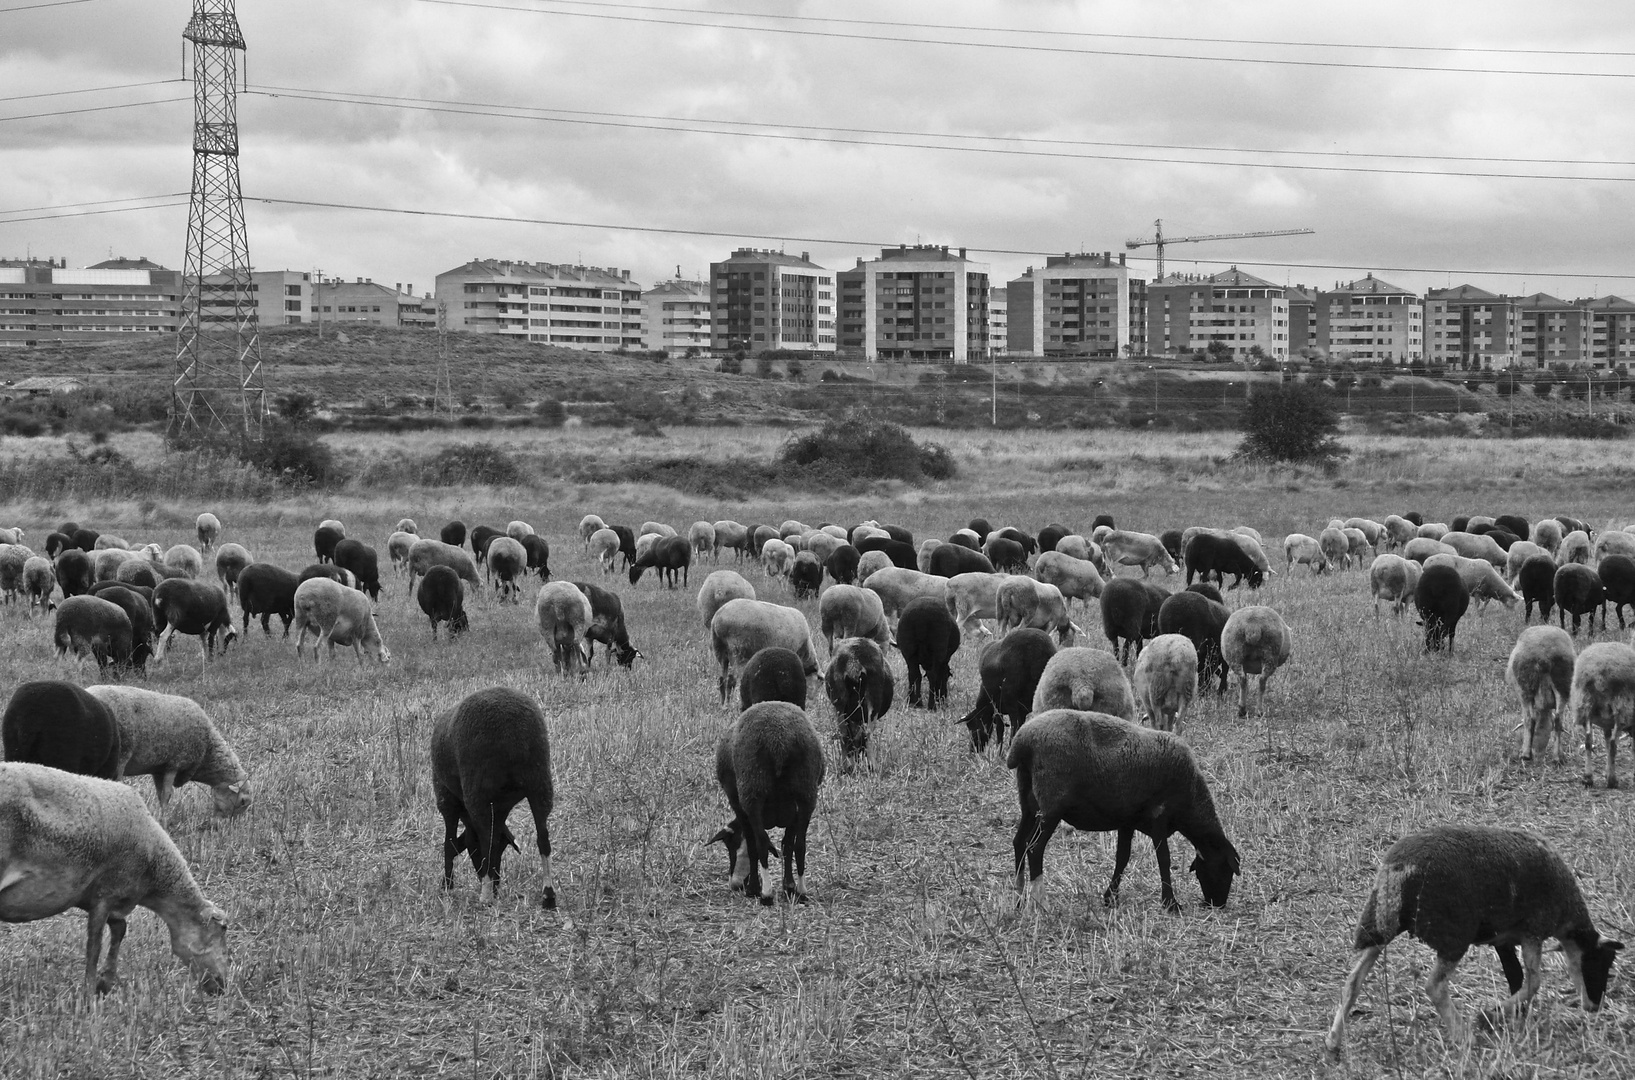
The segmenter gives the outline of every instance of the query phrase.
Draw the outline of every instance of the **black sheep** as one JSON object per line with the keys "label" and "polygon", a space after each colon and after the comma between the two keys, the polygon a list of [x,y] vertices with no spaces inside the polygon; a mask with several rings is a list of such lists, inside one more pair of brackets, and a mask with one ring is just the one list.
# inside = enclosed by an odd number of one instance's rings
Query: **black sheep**
{"label": "black sheep", "polygon": [[889,537],[871,536],[858,541],[855,546],[861,555],[873,551],[880,551],[886,554],[894,566],[910,569],[918,569],[918,551],[913,545]]}
{"label": "black sheep", "polygon": [[796,653],[788,649],[774,646],[759,650],[747,661],[739,677],[740,710],[745,710],[765,700],[787,702],[804,709],[807,700],[808,680],[803,662]]}
{"label": "black sheep", "polygon": [[1188,586],[1182,591],[1195,593],[1205,596],[1219,604],[1225,605],[1225,600],[1220,590],[1215,584],[1208,582],[1199,582]]}
{"label": "black sheep", "polygon": [[316,560],[320,563],[328,563],[333,561],[333,554],[336,547],[344,537],[344,532],[332,526],[320,526],[314,531],[313,542]]}
{"label": "black sheep", "polygon": [[1111,530],[1117,528],[1113,516],[1108,514],[1097,514],[1093,520],[1091,526],[1091,532],[1104,526]]}
{"label": "black sheep", "polygon": [[825,563],[825,569],[833,581],[842,584],[854,584],[856,579],[861,553],[847,542],[835,548]]}
{"label": "black sheep", "polygon": [[509,688],[495,687],[474,692],[434,721],[430,743],[435,800],[446,826],[443,847],[445,888],[453,888],[453,863],[461,851],[467,852],[482,883],[479,895],[486,900],[497,892],[504,849],[517,846],[505,822],[516,803],[527,800],[534,819],[544,881],[541,906],[556,908],[548,819],[555,802],[548,731],[542,711],[530,697]]}
{"label": "black sheep", "polygon": [[464,546],[467,536],[467,527],[463,521],[457,519],[449,522],[442,526],[439,535],[441,542],[456,547]]}
{"label": "black sheep", "polygon": [[1553,586],[1554,597],[1557,605],[1558,624],[1564,629],[1567,614],[1572,614],[1572,633],[1575,637],[1579,630],[1582,616],[1589,615],[1590,632],[1594,634],[1594,613],[1599,608],[1602,616],[1602,629],[1605,630],[1605,613],[1606,591],[1596,571],[1582,564],[1568,563],[1556,569]]}
{"label": "black sheep", "polygon": [[1607,603],[1611,604],[1617,616],[1621,631],[1626,625],[1622,610],[1625,605],[1635,607],[1635,560],[1621,554],[1609,554],[1601,559],[1597,571],[1602,583]]}
{"label": "black sheep", "polygon": [[951,543],[937,546],[931,553],[928,565],[930,575],[951,578],[961,573],[976,572],[994,573],[995,568],[992,562],[982,553]]}
{"label": "black sheep", "polygon": [[112,603],[124,611],[130,620],[132,629],[130,664],[139,671],[145,670],[146,661],[151,658],[156,625],[152,602],[152,590],[114,583],[100,583],[92,595]]}
{"label": "black sheep", "polygon": [[[433,640],[435,640],[439,623],[447,623],[450,637],[469,629],[469,621],[463,607],[464,589],[458,573],[449,566],[434,566],[429,568],[416,587],[416,601],[430,620]],[[286,636],[289,621],[286,616]],[[267,618],[262,615],[264,627]]]}
{"label": "black sheep", "polygon": [[85,594],[94,582],[94,566],[89,556],[83,551],[77,548],[69,548],[60,553],[54,561],[53,568],[55,576],[65,598]]}
{"label": "black sheep", "polygon": [[587,662],[594,657],[594,644],[599,642],[606,646],[620,665],[627,668],[643,654],[632,645],[627,630],[621,601],[617,594],[601,586],[587,582],[574,582],[575,586],[588,598],[592,611],[592,621],[584,635],[588,647]]}
{"label": "black sheep", "polygon": [[1184,536],[1184,531],[1176,529],[1162,531],[1159,537],[1160,542],[1167,552],[1178,564],[1183,562],[1184,554],[1182,547]]}
{"label": "black sheep", "polygon": [[1169,590],[1143,578],[1140,582],[1147,594],[1147,605],[1144,613],[1143,630],[1143,637],[1149,639],[1158,635],[1158,617],[1162,605],[1171,595]]}
{"label": "black sheep", "polygon": [[489,545],[496,537],[506,535],[504,530],[484,525],[479,525],[471,530],[469,536],[470,545],[477,563],[481,564],[485,563]]}
{"label": "black sheep", "polygon": [[949,536],[946,545],[954,545],[980,552],[981,542],[968,530],[959,530]]}
{"label": "black sheep", "polygon": [[98,531],[87,528],[78,528],[71,535],[74,546],[83,552],[88,553],[94,551],[96,542],[100,535]]}
{"label": "black sheep", "polygon": [[1137,657],[1146,636],[1147,610],[1149,595],[1139,578],[1115,578],[1107,582],[1100,599],[1103,628],[1116,656],[1120,654],[1120,640],[1124,642],[1120,663],[1128,664],[1132,644]]}
{"label": "black sheep", "polygon": [[632,563],[629,572],[629,580],[632,585],[637,583],[647,568],[656,568],[657,576],[672,588],[676,586],[676,574],[680,572],[682,585],[686,585],[692,557],[692,547],[687,538],[679,535],[658,538],[639,559]]}
{"label": "black sheep", "polygon": [[1018,573],[1025,573],[1027,569],[1027,552],[1023,544],[1013,539],[997,534],[991,534],[984,544],[983,554],[992,565],[995,571]]}
{"label": "black sheep", "polygon": [[1014,527],[1007,527],[997,531],[1000,537],[1020,544],[1026,556],[1031,556],[1037,552],[1038,546],[1036,539],[1032,536]]}
{"label": "black sheep", "polygon": [[79,523],[72,521],[66,521],[59,526],[58,531],[71,537],[80,530],[81,526]]}
{"label": "black sheep", "polygon": [[520,540],[527,556],[527,568],[536,571],[542,581],[549,581],[551,576],[548,562],[550,553],[549,544],[543,537],[536,534],[529,534]]}
{"label": "black sheep", "polygon": [[300,581],[297,575],[281,567],[267,563],[252,563],[240,572],[237,588],[239,602],[243,615],[243,629],[247,632],[251,615],[258,615],[265,634],[270,637],[269,617],[277,614],[285,627],[283,636],[287,639],[294,612],[294,595]]}
{"label": "black sheep", "polygon": [[992,529],[987,519],[979,517],[971,519],[965,527],[977,535],[979,543],[984,543]]}
{"label": "black sheep", "polygon": [[883,652],[873,641],[865,638],[848,638],[837,643],[824,677],[826,695],[838,714],[841,751],[844,760],[852,760],[866,751],[868,742],[868,724],[888,712],[894,698],[894,679]]}
{"label": "black sheep", "polygon": [[1244,549],[1233,540],[1201,532],[1186,545],[1185,560],[1188,586],[1192,583],[1195,574],[1207,581],[1213,575],[1217,582],[1224,585],[1226,575],[1231,574],[1234,579],[1230,588],[1238,588],[1246,578],[1251,589],[1259,589],[1264,582],[1264,574]]}
{"label": "black sheep", "polygon": [[1469,523],[1469,515],[1456,515],[1450,522],[1450,531],[1457,532],[1467,532]]}
{"label": "black sheep", "polygon": [[1507,553],[1513,545],[1522,538],[1504,529],[1494,526],[1486,529],[1482,535],[1487,535]]}
{"label": "black sheep", "polygon": [[332,554],[332,561],[335,566],[353,574],[356,588],[370,596],[372,600],[378,601],[380,589],[378,562],[378,554],[373,548],[354,538],[345,538],[336,545]]}
{"label": "black sheep", "polygon": [[1040,553],[1054,551],[1059,540],[1071,534],[1071,530],[1064,526],[1053,522],[1040,531],[1037,537],[1037,548]]}
{"label": "black sheep", "polygon": [[[607,525],[619,538],[619,551],[624,557],[623,568],[628,569],[636,561],[635,534],[632,527],[624,525]],[[758,555],[758,548],[752,550],[751,555]]]}
{"label": "black sheep", "polygon": [[1009,719],[1012,738],[1021,727],[1031,709],[1035,692],[1045,667],[1057,651],[1056,643],[1048,632],[1034,628],[1024,627],[1012,631],[1003,637],[986,645],[979,656],[980,687],[973,709],[959,720],[969,728],[971,751],[983,751],[991,740],[1001,747],[1004,741],[1003,719]]}
{"label": "black sheep", "polygon": [[1424,524],[1424,519],[1422,514],[1417,511],[1410,511],[1400,516],[1406,520],[1413,524],[1416,528]]}
{"label": "black sheep", "polygon": [[348,588],[355,588],[357,583],[355,577],[350,571],[331,562],[310,564],[298,576],[298,583],[303,583],[314,578],[324,577],[334,581]]}
{"label": "black sheep", "polygon": [[154,590],[154,609],[156,628],[160,633],[154,659],[161,660],[177,632],[200,637],[201,656],[207,660],[214,655],[217,633],[223,632],[222,650],[225,655],[228,646],[237,636],[224,592],[218,586],[189,579],[167,579]]}
{"label": "black sheep", "polygon": [[1157,630],[1161,634],[1176,633],[1186,637],[1193,645],[1197,655],[1200,684],[1206,683],[1212,668],[1218,672],[1220,694],[1227,690],[1229,670],[1222,651],[1222,632],[1231,613],[1222,603],[1189,589],[1175,594],[1164,600],[1159,609]]}
{"label": "black sheep", "polygon": [[815,596],[821,590],[824,571],[824,567],[815,554],[809,551],[798,552],[790,569],[790,583],[795,597],[799,599]]}
{"label": "black sheep", "polygon": [[119,724],[104,703],[75,684],[62,681],[34,681],[21,684],[15,689],[0,720],[0,742],[7,762],[32,762],[68,772],[110,780],[118,779],[125,754]]}
{"label": "black sheep", "polygon": [[91,653],[100,669],[108,667],[144,666],[148,656],[137,657],[134,647],[134,629],[129,616],[121,606],[105,598],[81,595],[64,599],[56,608],[53,632],[53,642],[59,655]]}
{"label": "black sheep", "polygon": [[1582,520],[1566,516],[1558,516],[1554,519],[1562,526],[1563,535],[1576,531],[1583,531],[1592,541],[1595,535],[1594,531],[1588,523]]}
{"label": "black sheep", "polygon": [[912,532],[901,526],[890,524],[884,524],[879,527],[886,531],[893,540],[913,546],[915,542]]}
{"label": "black sheep", "polygon": [[716,774],[734,816],[732,822],[708,841],[726,843],[729,861],[729,887],[769,906],[775,902],[773,877],[760,878],[769,854],[776,854],[766,830],[783,827],[784,892],[804,903],[807,897],[804,879],[807,834],[825,769],[822,748],[812,724],[802,709],[789,703],[767,701],[745,710],[722,736],[717,745]]}
{"label": "black sheep", "polygon": [[55,559],[58,554],[74,546],[71,536],[60,532],[53,532],[47,536],[44,547],[47,557]]}
{"label": "black sheep", "polygon": [[1554,584],[1556,565],[1548,554],[1533,555],[1524,560],[1518,571],[1516,584],[1524,603],[1524,623],[1530,621],[1534,604],[1538,603],[1542,622],[1547,623],[1554,604]]}
{"label": "black sheep", "polygon": [[1515,515],[1506,514],[1497,516],[1494,523],[1496,527],[1503,529],[1520,538],[1526,538],[1531,536],[1531,526],[1526,518]]}
{"label": "black sheep", "polygon": [[962,644],[960,631],[946,604],[932,597],[917,597],[903,608],[896,631],[896,644],[905,661],[907,669],[908,702],[911,707],[922,704],[921,686],[922,672],[928,684],[926,702],[932,709],[946,701],[951,674],[950,659]]}
{"label": "black sheep", "polygon": [[163,577],[156,566],[147,559],[127,559],[116,570],[116,579],[121,583],[139,585],[149,589],[155,588]]}
{"label": "black sheep", "polygon": [[1468,608],[1470,599],[1468,589],[1457,570],[1450,566],[1434,565],[1425,568],[1415,589],[1415,604],[1425,631],[1425,646],[1427,651],[1439,651],[1445,642],[1450,653],[1454,650],[1454,639],[1458,623]]}
{"label": "black sheep", "polygon": [[149,613],[151,622],[151,607],[154,588],[115,580],[103,580],[94,584],[86,595],[101,596],[115,589],[122,589],[130,592],[140,598],[149,605]]}

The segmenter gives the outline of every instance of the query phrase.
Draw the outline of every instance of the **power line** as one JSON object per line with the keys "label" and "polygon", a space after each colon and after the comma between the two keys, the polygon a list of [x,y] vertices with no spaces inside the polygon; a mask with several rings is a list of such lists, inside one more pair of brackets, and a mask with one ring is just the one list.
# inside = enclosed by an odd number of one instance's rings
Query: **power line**
{"label": "power line", "polygon": [[518,7],[513,5],[472,0],[416,0],[421,3],[550,16],[672,26],[684,26],[843,40],[960,47],[1038,54],[1113,57],[1333,69],[1582,78],[1624,80],[1635,79],[1635,73],[1595,71],[1469,67],[1421,64],[1387,63],[1264,57],[1258,58],[997,42],[971,41],[948,38],[898,36],[777,26],[758,26],[691,19]]}
{"label": "power line", "polygon": [[0,8],[0,15],[33,10],[62,7],[93,2],[97,0],[48,0],[48,2],[43,2]]}
{"label": "power line", "polygon": [[[73,209],[94,206],[105,206],[119,203],[136,202],[187,197],[189,193],[182,192],[147,196],[128,197],[114,199],[96,200],[65,204],[58,204],[6,210],[0,210],[0,216],[64,209]],[[132,207],[129,209],[143,209],[143,207]]]}
{"label": "power line", "polygon": [[141,82],[27,94],[14,95],[0,98],[0,103],[54,97],[165,85],[187,82],[188,80],[178,78]]}
{"label": "power line", "polygon": [[133,206],[94,210],[90,210],[60,214],[49,214],[25,217],[0,218],[0,226],[35,221],[113,214],[178,206],[184,206],[188,203],[185,198],[180,201],[157,203],[141,206]]}
{"label": "power line", "polygon": [[25,120],[115,111],[152,105],[159,105],[187,101],[191,101],[192,97],[185,97],[148,101],[132,102],[90,107],[8,116],[0,116],[0,123]]}

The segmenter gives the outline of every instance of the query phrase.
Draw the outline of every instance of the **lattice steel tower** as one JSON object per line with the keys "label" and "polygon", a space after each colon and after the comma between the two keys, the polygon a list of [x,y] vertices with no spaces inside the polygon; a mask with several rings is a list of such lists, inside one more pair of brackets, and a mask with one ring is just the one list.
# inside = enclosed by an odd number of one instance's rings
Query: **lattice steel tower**
{"label": "lattice steel tower", "polygon": [[257,314],[241,194],[236,104],[239,53],[247,48],[236,18],[234,0],[194,0],[193,13],[183,35],[191,44],[195,110],[192,187],[184,273],[185,289],[168,431],[172,439],[223,434],[259,439],[266,409]]}

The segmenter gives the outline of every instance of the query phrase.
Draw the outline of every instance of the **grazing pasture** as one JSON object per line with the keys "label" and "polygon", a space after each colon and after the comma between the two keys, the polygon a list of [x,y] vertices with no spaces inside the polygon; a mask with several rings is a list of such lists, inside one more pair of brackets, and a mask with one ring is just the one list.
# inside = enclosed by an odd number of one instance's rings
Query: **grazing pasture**
{"label": "grazing pasture", "polygon": [[[1422,987],[1434,957],[1406,936],[1390,947],[1359,999],[1342,1065],[1322,1064],[1323,1038],[1351,958],[1352,933],[1382,854],[1400,835],[1438,823],[1497,824],[1542,835],[1573,869],[1602,932],[1635,941],[1635,811],[1626,755],[1624,790],[1583,787],[1577,729],[1569,726],[1567,763],[1518,760],[1520,703],[1503,674],[1522,621],[1521,606],[1466,615],[1454,654],[1426,654],[1412,615],[1374,617],[1366,569],[1284,573],[1280,538],[1351,516],[1568,513],[1601,528],[1635,519],[1626,446],[1356,439],[1356,459],[1334,475],[1233,464],[1220,436],[947,434],[962,475],[930,488],[718,502],[642,485],[340,491],[254,504],[150,497],[0,504],[0,525],[22,525],[35,543],[68,517],[141,543],[194,543],[199,512],[218,515],[222,539],[297,572],[311,561],[313,527],[331,516],[379,552],[405,515],[430,536],[453,517],[471,526],[526,520],[550,543],[552,580],[598,582],[620,595],[637,660],[628,671],[599,655],[587,680],[557,677],[531,608],[467,585],[468,633],[437,639],[403,579],[384,569],[377,620],[392,663],[359,665],[346,648],[316,664],[256,621],[208,665],[194,648],[175,648],[136,685],[200,700],[250,773],[256,801],[242,816],[218,818],[203,784],[178,789],[166,822],[204,892],[231,917],[229,992],[202,998],[171,956],[161,922],[136,913],[122,958],[123,990],[88,1006],[80,996],[84,923],[74,916],[0,929],[0,1075],[392,1076],[1267,1075],[1629,1076],[1635,1069],[1635,965],[1616,965],[1601,1013],[1585,1016],[1556,956],[1528,1020],[1449,1048]],[[1259,528],[1277,573],[1259,593],[1228,592],[1227,605],[1270,604],[1290,625],[1294,652],[1268,686],[1265,711],[1237,718],[1236,694],[1201,685],[1184,731],[1243,867],[1224,909],[1203,904],[1185,840],[1173,838],[1178,914],[1163,909],[1150,845],[1138,837],[1116,908],[1103,906],[1114,836],[1059,829],[1050,846],[1043,907],[1017,907],[1012,849],[1018,797],[1002,753],[972,754],[960,718],[975,701],[980,634],[955,653],[949,700],[933,712],[907,706],[902,658],[888,649],[899,690],[858,769],[839,769],[835,714],[815,685],[808,702],[829,759],[806,849],[809,904],[762,907],[728,891],[722,849],[704,844],[730,817],[715,778],[715,742],[734,714],[718,704],[717,668],[694,603],[706,559],[685,590],[603,573],[576,531],[588,512],[621,524],[731,519],[747,524],[877,520],[943,539],[975,515],[1035,532],[1053,520],[1085,532],[1097,513],[1144,533],[1197,525]],[[551,826],[557,910],[542,910],[532,819],[518,810],[497,903],[482,904],[469,860],[456,863],[454,890],[441,889],[443,826],[433,799],[428,743],[434,717],[473,691],[497,684],[533,695],[548,722],[557,796]],[[95,664],[54,658],[48,624],[17,603],[0,607],[1,692],[31,678],[100,682]],[[1492,950],[1474,949],[1453,992],[1466,1011],[1495,1004],[1507,991]],[[678,431],[663,453],[765,452],[781,433]],[[762,599],[800,607],[816,630],[818,605],[725,551],[720,564],[748,577]],[[541,437],[530,449],[616,453],[624,435],[582,430]],[[1106,649],[1095,604],[1072,610],[1088,645]],[[386,438],[339,447],[364,457],[394,452]],[[1574,640],[1628,640],[1615,626]]]}

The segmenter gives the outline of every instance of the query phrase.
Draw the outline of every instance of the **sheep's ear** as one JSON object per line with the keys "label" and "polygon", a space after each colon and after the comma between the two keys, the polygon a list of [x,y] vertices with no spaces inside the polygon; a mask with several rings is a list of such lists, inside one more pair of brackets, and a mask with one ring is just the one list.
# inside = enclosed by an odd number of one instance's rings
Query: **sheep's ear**
{"label": "sheep's ear", "polygon": [[724,828],[719,831],[706,842],[705,846],[710,846],[718,842],[726,844],[730,846],[733,842],[734,838],[731,829]]}
{"label": "sheep's ear", "polygon": [[1621,951],[1624,947],[1622,942],[1610,939],[1603,936],[1598,940],[1598,948],[1604,949],[1614,952]]}

